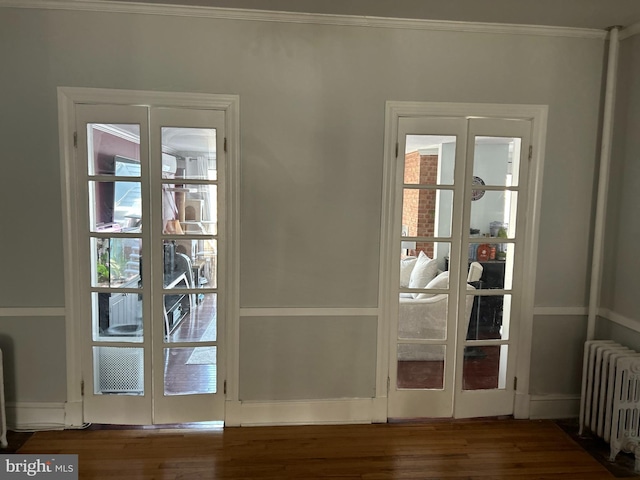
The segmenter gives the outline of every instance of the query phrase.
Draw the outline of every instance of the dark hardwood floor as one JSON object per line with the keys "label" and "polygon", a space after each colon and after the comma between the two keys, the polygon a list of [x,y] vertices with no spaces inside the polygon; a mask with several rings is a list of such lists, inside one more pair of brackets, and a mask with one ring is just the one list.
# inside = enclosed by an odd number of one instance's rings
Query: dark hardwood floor
{"label": "dark hardwood floor", "polygon": [[406,424],[258,427],[228,428],[208,431],[192,429],[78,430],[35,433],[18,451],[23,454],[78,454],[80,478],[88,480],[152,480],[220,479],[245,480],[365,479],[370,480],[403,479],[507,479],[512,480],[543,479],[582,480],[615,478],[552,421],[531,421],[500,419],[462,421],[449,420]]}

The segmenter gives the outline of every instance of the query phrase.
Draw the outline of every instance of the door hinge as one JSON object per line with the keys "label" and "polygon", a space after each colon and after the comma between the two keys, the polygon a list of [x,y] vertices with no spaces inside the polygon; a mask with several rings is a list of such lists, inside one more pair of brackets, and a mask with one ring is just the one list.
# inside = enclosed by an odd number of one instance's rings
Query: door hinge
{"label": "door hinge", "polygon": [[533,146],[531,145],[530,144],[529,149],[528,160],[530,161],[532,160],[533,152]]}
{"label": "door hinge", "polygon": [[228,381],[224,380],[223,385],[223,392],[226,396],[227,392],[227,382]]}
{"label": "door hinge", "polygon": [[81,396],[84,396],[84,380],[82,380],[81,383],[80,388],[81,386]]}
{"label": "door hinge", "polygon": [[517,390],[517,377],[514,377],[514,384],[513,389],[516,390]]}
{"label": "door hinge", "polygon": [[77,148],[77,143],[78,139],[77,136],[77,132],[74,132],[73,135],[73,140],[74,148]]}
{"label": "door hinge", "polygon": [[399,144],[400,143],[396,142],[395,149],[395,157],[398,158],[399,150]]}
{"label": "door hinge", "polygon": [[227,139],[225,136],[224,141],[224,151],[226,154],[227,150]]}

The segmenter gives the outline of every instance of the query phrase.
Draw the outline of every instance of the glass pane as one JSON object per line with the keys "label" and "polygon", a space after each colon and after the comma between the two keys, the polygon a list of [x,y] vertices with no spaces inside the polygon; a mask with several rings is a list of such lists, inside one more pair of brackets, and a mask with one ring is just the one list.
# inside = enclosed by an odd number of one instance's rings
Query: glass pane
{"label": "glass pane", "polygon": [[398,325],[398,339],[418,339],[441,340],[446,339],[446,332],[449,294],[421,294],[414,298],[403,298],[401,293],[399,308]]}
{"label": "glass pane", "polygon": [[402,236],[415,237],[451,237],[453,202],[453,191],[440,189],[419,189],[407,188],[403,191]]}
{"label": "glass pane", "polygon": [[208,234],[213,235],[217,234],[217,185],[187,185],[163,184],[163,201],[162,205],[163,217],[163,234]]}
{"label": "glass pane", "polygon": [[[400,267],[400,288],[414,288],[423,289],[441,273],[448,270],[448,266],[451,244],[447,242],[403,242],[402,243],[403,248],[401,256]],[[448,288],[440,281],[438,285],[429,286],[428,288]],[[422,292],[412,292],[414,298]]]}
{"label": "glass pane", "polygon": [[473,340],[501,339],[505,340],[509,338],[509,329],[512,295],[499,296],[483,295],[467,295],[467,308],[469,316],[469,321],[466,340]]}
{"label": "glass pane", "polygon": [[506,384],[506,375],[507,357],[508,345],[502,345],[500,346],[475,346],[465,347],[464,353],[463,370],[463,390],[469,390],[505,389]]}
{"label": "glass pane", "polygon": [[181,156],[163,154],[163,172],[170,175],[163,178],[215,180],[217,176],[216,151],[216,129],[173,127],[161,127],[162,146],[181,152]]}
{"label": "glass pane", "polygon": [[521,146],[521,139],[510,137],[475,137],[475,147],[473,176],[482,179],[485,185],[496,186],[517,186],[519,178],[519,170]]}
{"label": "glass pane", "polygon": [[164,260],[164,288],[217,288],[217,240],[211,239],[182,239],[178,240],[163,240]]}
{"label": "glass pane", "polygon": [[93,182],[89,183],[90,207],[90,231],[95,232],[141,232],[142,217],[141,186],[140,182]]}
{"label": "glass pane", "polygon": [[437,185],[452,185],[454,180],[456,136],[420,135],[406,135],[404,182],[406,184]]}
{"label": "glass pane", "polygon": [[398,344],[397,381],[397,388],[402,389],[431,389],[442,390],[444,387],[444,371],[445,345]]}
{"label": "glass pane", "polygon": [[110,175],[140,177],[139,154],[140,128],[139,124],[87,124],[88,151],[88,169],[89,175]]}
{"label": "glass pane", "polygon": [[471,235],[502,237],[511,239],[515,238],[516,229],[515,220],[517,209],[517,192],[509,191],[491,191],[479,189],[474,191],[478,194],[472,198],[470,223],[471,227]]}
{"label": "glass pane", "polygon": [[196,294],[186,294],[176,293],[174,294],[163,295],[164,309],[163,315],[164,317],[164,328],[165,336],[169,336],[176,331],[195,308]]}
{"label": "glass pane", "polygon": [[469,244],[469,263],[475,263],[474,267],[480,270],[480,283],[472,283],[474,287],[482,289],[512,289],[515,247],[513,243],[498,244],[492,243],[479,243],[473,242]]}
{"label": "glass pane", "polygon": [[165,295],[165,306],[167,313],[167,319],[171,321],[169,328],[170,334],[167,339],[168,343],[175,342],[194,342],[217,341],[217,294],[195,294],[193,308],[189,302],[189,298],[181,295]]}
{"label": "glass pane", "polygon": [[115,347],[95,346],[93,350],[94,374],[94,394],[144,395],[144,353],[143,348]]}
{"label": "glass pane", "polygon": [[135,293],[102,293],[92,292],[93,341],[115,341],[120,342],[124,341],[141,342],[143,334],[142,295]]}
{"label": "glass pane", "polygon": [[94,257],[94,268],[92,274],[92,285],[103,287],[137,288],[141,286],[140,268],[141,258],[141,238],[91,238],[92,249]]}
{"label": "glass pane", "polygon": [[192,394],[207,394],[216,393],[217,371],[217,347],[212,346],[208,347],[187,347],[165,348],[164,394],[170,396]]}

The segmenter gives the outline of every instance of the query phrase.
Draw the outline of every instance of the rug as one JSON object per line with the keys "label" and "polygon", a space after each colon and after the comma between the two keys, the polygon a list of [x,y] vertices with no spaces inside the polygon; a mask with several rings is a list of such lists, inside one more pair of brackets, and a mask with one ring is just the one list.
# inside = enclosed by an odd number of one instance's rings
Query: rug
{"label": "rug", "polygon": [[195,347],[192,353],[186,363],[190,365],[216,365],[216,347]]}

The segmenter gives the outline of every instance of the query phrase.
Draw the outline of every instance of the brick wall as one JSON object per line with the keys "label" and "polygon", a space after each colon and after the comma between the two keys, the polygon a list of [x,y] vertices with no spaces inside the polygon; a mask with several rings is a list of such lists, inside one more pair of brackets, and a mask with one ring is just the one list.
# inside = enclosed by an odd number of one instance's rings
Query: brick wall
{"label": "brick wall", "polygon": [[[408,236],[421,236],[430,237],[434,236],[436,190],[405,189],[403,193],[403,207],[402,224],[408,226]],[[405,154],[405,163],[404,184],[436,185],[438,159],[438,155],[420,155],[418,151]],[[422,250],[433,259],[433,242],[417,242],[416,247],[416,253]]]}

